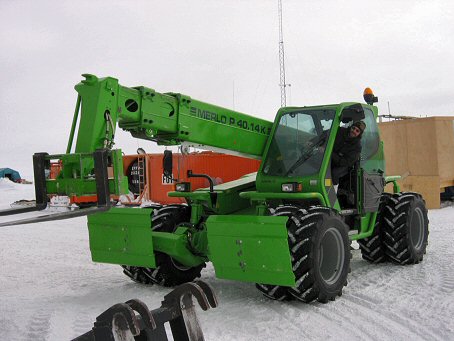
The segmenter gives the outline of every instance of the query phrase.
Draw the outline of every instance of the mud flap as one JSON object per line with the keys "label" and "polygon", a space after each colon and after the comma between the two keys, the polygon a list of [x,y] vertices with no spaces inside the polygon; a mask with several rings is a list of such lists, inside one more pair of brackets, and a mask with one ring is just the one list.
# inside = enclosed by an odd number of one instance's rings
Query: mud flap
{"label": "mud flap", "polygon": [[209,257],[214,266],[217,277],[226,279],[286,286],[295,286],[295,278],[292,269],[291,258],[289,250],[286,224],[288,217],[259,216],[219,215],[209,217],[206,223],[208,234]]}
{"label": "mud flap", "polygon": [[125,207],[119,208],[113,207],[108,212],[95,214],[88,216],[88,225],[91,255],[94,262],[110,263],[114,264],[149,267],[156,267],[153,248],[151,225],[151,220],[150,216],[154,209],[129,208]]}

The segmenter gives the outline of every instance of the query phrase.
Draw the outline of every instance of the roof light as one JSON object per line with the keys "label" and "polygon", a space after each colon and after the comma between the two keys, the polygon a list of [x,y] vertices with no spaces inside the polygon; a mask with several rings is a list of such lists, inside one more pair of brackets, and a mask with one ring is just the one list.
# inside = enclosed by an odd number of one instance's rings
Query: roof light
{"label": "roof light", "polygon": [[367,87],[366,89],[365,87],[364,94],[365,95],[373,95],[373,92],[371,88]]}
{"label": "roof light", "polygon": [[374,103],[378,102],[378,97],[375,97],[373,92],[372,89],[367,87],[365,89],[363,93],[363,97],[367,104],[371,105]]}

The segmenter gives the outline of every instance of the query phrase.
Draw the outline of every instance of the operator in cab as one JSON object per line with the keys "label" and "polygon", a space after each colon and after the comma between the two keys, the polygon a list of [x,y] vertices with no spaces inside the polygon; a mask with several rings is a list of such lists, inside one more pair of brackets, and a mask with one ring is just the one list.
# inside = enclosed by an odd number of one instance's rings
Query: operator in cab
{"label": "operator in cab", "polygon": [[339,183],[339,179],[348,174],[349,168],[353,166],[360,157],[361,153],[361,138],[363,133],[366,128],[366,124],[362,121],[356,121],[349,127],[340,127],[337,133],[333,149],[331,163],[331,175],[333,183],[336,188]]}

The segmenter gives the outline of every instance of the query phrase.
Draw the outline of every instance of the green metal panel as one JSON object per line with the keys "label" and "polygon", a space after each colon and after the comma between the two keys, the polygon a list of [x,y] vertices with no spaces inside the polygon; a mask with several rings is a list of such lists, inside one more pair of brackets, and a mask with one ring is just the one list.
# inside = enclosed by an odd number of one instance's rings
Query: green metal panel
{"label": "green metal panel", "polygon": [[[108,77],[99,79],[94,75],[84,74],[85,79],[74,87],[81,97],[82,107],[75,151],[77,153],[85,153],[94,152],[96,149],[103,148],[107,130],[110,130],[107,138],[111,139],[115,131],[118,111],[117,108],[118,80],[112,77]],[[109,113],[113,122],[113,132],[106,120],[105,113]]]}
{"label": "green metal panel", "polygon": [[156,266],[154,257],[150,215],[154,211],[151,209],[129,208],[112,208],[109,211],[88,216],[88,226],[91,252],[93,261],[107,263],[148,267],[154,267]]}
{"label": "green metal panel", "polygon": [[177,126],[178,116],[178,100],[170,95],[158,93],[153,89],[142,86],[141,87],[131,88],[119,86],[119,126],[126,130],[139,132],[144,130],[143,134],[151,136],[162,134],[169,136],[169,133],[175,139],[178,128]]}
{"label": "green metal panel", "polygon": [[[93,175],[93,168],[84,168],[83,166],[91,163],[93,167],[93,154],[89,153],[75,153],[71,154],[66,154],[50,155],[45,158],[49,160],[60,160],[64,167],[56,179],[46,179],[47,194],[76,195],[94,195],[97,193],[96,186],[96,181]],[[122,153],[120,149],[110,150],[110,158],[112,163],[113,173],[113,177],[109,179],[109,190],[111,194],[118,195],[124,194],[128,192],[128,187],[127,178],[123,173],[123,168]]]}
{"label": "green metal panel", "polygon": [[293,272],[287,238],[286,217],[225,215],[227,216],[210,216],[206,222],[208,234],[209,257],[214,266],[217,277],[234,280],[289,286],[295,286],[295,278]]}

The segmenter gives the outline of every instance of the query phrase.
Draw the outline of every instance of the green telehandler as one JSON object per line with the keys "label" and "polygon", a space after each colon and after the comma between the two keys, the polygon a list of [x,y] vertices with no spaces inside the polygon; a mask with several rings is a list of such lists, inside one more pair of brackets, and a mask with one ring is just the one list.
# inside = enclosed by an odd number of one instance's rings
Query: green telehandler
{"label": "green telehandler", "polygon": [[[75,86],[78,97],[66,153],[57,155],[38,153],[33,155],[36,199],[36,207],[1,211],[0,216],[45,209],[49,195],[97,195],[97,202],[94,206],[74,211],[39,216],[0,224],[0,226],[63,219],[87,215],[90,246],[93,261],[121,265],[125,274],[136,282],[172,286],[192,281],[200,275],[207,262],[212,262],[217,277],[255,283],[258,290],[271,299],[327,302],[341,295],[350,269],[351,241],[356,240],[360,247],[363,258],[372,263],[390,261],[401,264],[414,264],[422,261],[428,241],[428,218],[424,200],[418,193],[402,193],[397,183],[399,176],[385,176],[384,152],[376,121],[379,110],[373,104],[378,100],[371,91],[366,91],[364,97],[366,104],[352,102],[306,107],[285,107],[278,110],[274,123],[238,112],[202,102],[180,93],[159,93],[148,87],[124,87],[113,77],[100,78],[85,73],[83,80]],[[194,170],[188,171],[188,177],[204,177],[210,182],[209,188],[191,191],[190,183],[177,183],[169,196],[185,198],[187,204],[137,208],[114,206],[110,196],[127,193],[127,179],[123,173],[121,149],[113,149],[116,125],[137,138],[153,141],[160,145],[205,148],[262,160],[259,172],[216,186],[211,178]],[[336,192],[331,175],[331,155],[338,130],[361,120],[368,126],[363,135],[361,157],[340,181]],[[51,160],[59,160],[63,167],[56,179],[47,179],[46,174]],[[172,179],[171,152],[166,152],[163,159],[164,175]],[[384,193],[386,183],[393,184],[393,193]]]}

